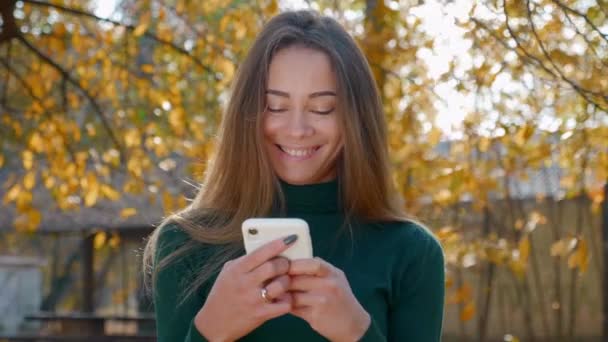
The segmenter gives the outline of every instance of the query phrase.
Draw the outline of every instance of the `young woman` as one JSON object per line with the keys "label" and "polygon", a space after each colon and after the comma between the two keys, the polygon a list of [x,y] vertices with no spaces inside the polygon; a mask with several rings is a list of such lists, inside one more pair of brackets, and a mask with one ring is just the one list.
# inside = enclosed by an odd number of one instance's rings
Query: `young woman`
{"label": "young woman", "polygon": [[[165,220],[149,238],[144,255],[144,269],[153,288],[159,341],[411,341],[415,342],[440,341],[444,299],[444,260],[441,246],[425,228],[406,217],[390,177],[386,126],[378,91],[366,60],[354,41],[335,20],[306,11],[280,13],[266,24],[239,68],[218,137],[216,154],[209,166],[199,192],[187,208]],[[291,261],[277,256],[293,242],[294,235],[272,242],[248,255],[244,253],[240,225],[248,217],[299,217],[309,223],[315,258]]]}

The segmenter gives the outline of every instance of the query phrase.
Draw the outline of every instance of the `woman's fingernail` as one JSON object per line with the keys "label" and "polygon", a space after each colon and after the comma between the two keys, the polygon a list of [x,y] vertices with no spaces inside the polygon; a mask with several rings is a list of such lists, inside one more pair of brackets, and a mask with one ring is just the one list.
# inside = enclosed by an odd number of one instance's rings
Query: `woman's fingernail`
{"label": "woman's fingernail", "polygon": [[288,236],[283,240],[286,245],[289,245],[296,241],[298,237],[297,234],[293,234]]}

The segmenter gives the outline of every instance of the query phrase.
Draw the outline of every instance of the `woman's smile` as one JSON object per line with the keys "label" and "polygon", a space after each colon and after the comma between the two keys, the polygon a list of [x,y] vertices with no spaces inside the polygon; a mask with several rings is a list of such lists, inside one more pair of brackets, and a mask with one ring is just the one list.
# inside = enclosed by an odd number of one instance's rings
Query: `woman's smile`
{"label": "woman's smile", "polygon": [[319,145],[305,148],[299,147],[301,148],[296,148],[288,147],[284,145],[280,145],[276,144],[277,148],[283,160],[297,161],[301,161],[310,159],[316,155],[316,152],[323,146]]}

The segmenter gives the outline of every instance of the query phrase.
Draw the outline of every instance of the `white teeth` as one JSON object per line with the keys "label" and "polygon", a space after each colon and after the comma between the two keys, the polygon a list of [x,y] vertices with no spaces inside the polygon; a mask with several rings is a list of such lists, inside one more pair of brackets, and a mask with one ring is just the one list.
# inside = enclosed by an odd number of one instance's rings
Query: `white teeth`
{"label": "white teeth", "polygon": [[283,151],[292,156],[299,157],[308,156],[312,154],[315,150],[315,148],[303,149],[290,149],[283,146],[280,146]]}

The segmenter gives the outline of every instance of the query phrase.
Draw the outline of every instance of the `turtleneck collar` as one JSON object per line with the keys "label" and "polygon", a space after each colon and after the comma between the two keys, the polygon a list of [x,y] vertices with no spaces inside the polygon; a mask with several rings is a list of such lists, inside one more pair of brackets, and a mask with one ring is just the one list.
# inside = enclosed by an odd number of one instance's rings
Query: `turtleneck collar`
{"label": "turtleneck collar", "polygon": [[288,215],[293,214],[323,214],[336,213],[341,206],[340,204],[338,179],[336,178],[326,182],[302,185],[297,185],[291,184],[279,179],[281,187],[285,197]]}

